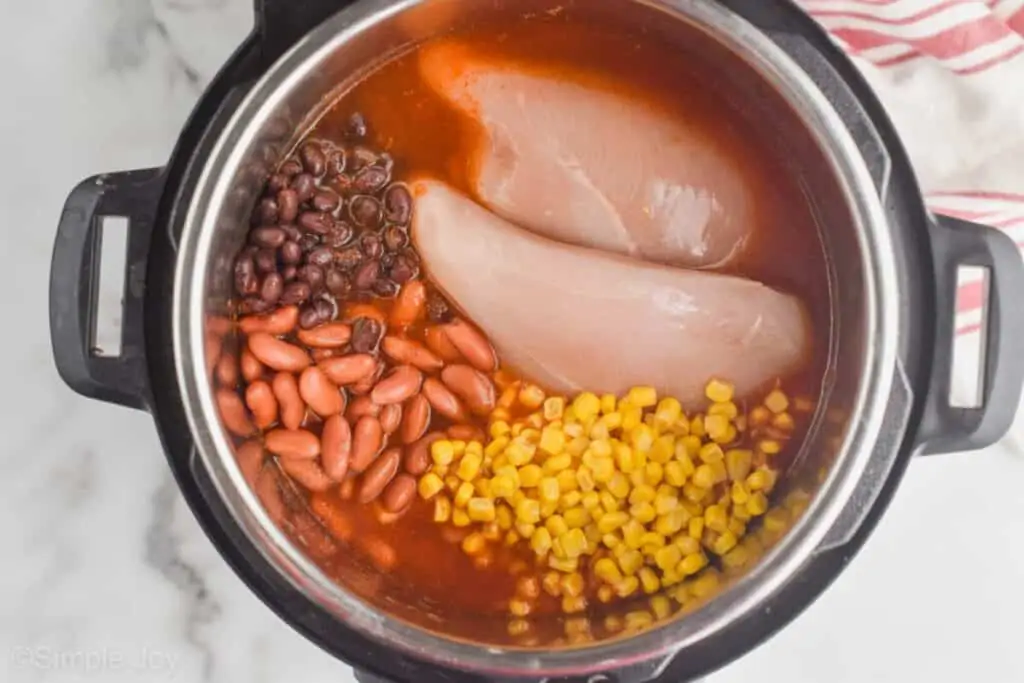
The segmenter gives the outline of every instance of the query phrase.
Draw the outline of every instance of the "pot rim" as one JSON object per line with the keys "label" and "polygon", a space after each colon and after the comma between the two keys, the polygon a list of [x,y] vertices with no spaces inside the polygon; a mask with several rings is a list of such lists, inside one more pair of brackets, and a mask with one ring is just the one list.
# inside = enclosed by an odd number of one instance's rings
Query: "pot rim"
{"label": "pot rim", "polygon": [[699,610],[633,637],[567,650],[527,650],[469,643],[438,635],[385,614],[330,579],[275,526],[241,475],[218,417],[204,359],[206,281],[218,213],[231,194],[233,179],[241,168],[247,143],[255,139],[272,111],[327,58],[365,30],[433,0],[362,0],[336,14],[300,41],[265,73],[241,102],[211,150],[186,215],[179,242],[172,303],[173,351],[177,379],[198,453],[227,509],[248,539],[272,566],[297,590],[350,627],[421,660],[483,674],[544,676],[589,673],[635,666],[649,667],[654,675],[680,650],[710,637],[763,604],[817,552],[871,464],[894,376],[899,317],[895,258],[888,225],[870,173],[855,141],[822,91],[770,38],[738,15],[711,0],[625,0],[663,13],[711,36],[724,47],[739,55],[792,106],[828,159],[855,222],[864,275],[865,339],[861,378],[851,422],[838,460],[804,516],[753,570]]}

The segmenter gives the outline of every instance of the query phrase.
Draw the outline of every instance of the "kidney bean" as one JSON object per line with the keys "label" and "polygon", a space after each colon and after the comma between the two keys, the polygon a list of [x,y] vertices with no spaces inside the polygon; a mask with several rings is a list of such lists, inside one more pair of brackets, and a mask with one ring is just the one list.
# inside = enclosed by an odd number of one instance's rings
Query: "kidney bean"
{"label": "kidney bean", "polygon": [[353,278],[353,284],[356,289],[365,290],[370,289],[380,276],[381,270],[380,262],[376,260],[369,260],[358,267]]}
{"label": "kidney bean", "polygon": [[325,173],[327,177],[331,177],[343,174],[346,167],[346,151],[342,148],[330,148],[327,153],[327,161]]}
{"label": "kidney bean", "polygon": [[279,173],[275,173],[270,176],[266,184],[265,193],[268,197],[276,197],[279,192],[287,186],[288,180],[285,176]]}
{"label": "kidney bean", "polygon": [[245,402],[252,414],[256,425],[261,429],[266,429],[275,423],[278,418],[278,404],[270,385],[267,381],[257,380],[248,386],[245,393]]}
{"label": "kidney bean", "polygon": [[218,389],[215,395],[216,401],[220,415],[225,427],[233,434],[245,437],[253,434],[254,428],[247,414],[245,406],[236,392],[230,389]]}
{"label": "kidney bean", "polygon": [[382,429],[385,434],[389,435],[395,432],[401,424],[403,410],[401,404],[394,403],[386,405],[382,408],[378,418],[381,424]]}
{"label": "kidney bean", "polygon": [[325,473],[332,480],[336,482],[343,481],[348,470],[352,447],[352,432],[348,422],[340,415],[333,415],[324,422],[321,438],[321,459]]}
{"label": "kidney bean", "polygon": [[298,241],[301,251],[305,254],[310,252],[318,247],[321,243],[321,239],[318,235],[306,232],[307,233],[302,233]]}
{"label": "kidney bean", "polygon": [[346,419],[354,423],[361,417],[368,415],[374,417],[378,417],[381,412],[381,406],[374,403],[369,396],[359,396],[350,403],[346,412]]}
{"label": "kidney bean", "polygon": [[326,267],[333,263],[334,259],[333,251],[326,247],[320,247],[309,253],[307,257],[307,263],[319,267]]}
{"label": "kidney bean", "polygon": [[279,209],[279,220],[283,223],[293,224],[298,216],[300,202],[297,192],[293,189],[287,188],[280,191],[277,196],[277,202]]}
{"label": "kidney bean", "polygon": [[357,500],[361,503],[365,504],[377,499],[385,488],[397,474],[401,459],[401,448],[389,448],[368,467],[363,475],[361,486],[357,495]]}
{"label": "kidney bean", "polygon": [[307,142],[299,149],[299,157],[306,171],[317,177],[323,175],[326,169],[327,162],[326,157],[320,145],[314,142]]}
{"label": "kidney bean", "polygon": [[230,352],[225,352],[220,356],[215,369],[215,373],[218,380],[221,385],[228,388],[234,388],[238,382],[239,370],[238,361],[235,354]]}
{"label": "kidney bean", "polygon": [[287,265],[282,268],[281,273],[282,277],[286,283],[292,282],[295,278],[297,273],[297,269],[295,265]]}
{"label": "kidney bean", "polygon": [[362,539],[363,550],[380,572],[391,572],[397,565],[397,554],[393,547],[381,539],[374,537]]}
{"label": "kidney bean", "polygon": [[287,429],[275,429],[266,433],[264,440],[265,446],[267,450],[285,459],[313,459],[320,455],[320,440],[312,432],[302,429],[293,430]]}
{"label": "kidney bean", "polygon": [[409,245],[409,236],[407,231],[403,228],[397,225],[389,225],[384,232],[383,242],[385,247],[388,251],[395,252],[402,250]]}
{"label": "kidney bean", "polygon": [[351,190],[352,181],[350,176],[345,174],[338,174],[325,181],[325,185],[342,195],[348,195]]}
{"label": "kidney bean", "polygon": [[250,255],[240,256],[235,260],[234,273],[234,282],[236,291],[243,296],[255,295],[258,290],[259,284],[256,276],[254,259]]}
{"label": "kidney bean", "polygon": [[291,186],[296,192],[300,203],[307,201],[312,198],[317,189],[315,180],[311,174],[307,173],[301,173],[291,180]]}
{"label": "kidney bean", "polygon": [[310,408],[321,417],[326,417],[344,412],[345,404],[344,397],[337,387],[330,381],[324,371],[316,366],[310,366],[303,371],[299,379],[299,392],[301,397]]}
{"label": "kidney bean", "polygon": [[326,348],[335,348],[344,346],[351,339],[352,330],[349,325],[339,322],[333,322],[320,325],[311,329],[299,330],[297,337],[304,344],[311,347]]}
{"label": "kidney bean", "polygon": [[332,269],[327,271],[325,278],[325,285],[328,291],[333,295],[337,297],[345,297],[350,293],[352,286],[348,278],[343,274],[337,270]]}
{"label": "kidney bean", "polygon": [[446,300],[436,292],[431,292],[428,296],[427,307],[427,315],[430,320],[435,323],[445,323],[451,320],[451,313],[450,308]]}
{"label": "kidney bean", "polygon": [[390,323],[393,327],[404,328],[414,323],[424,313],[426,301],[426,287],[422,281],[410,281],[403,286],[392,310],[390,318]]}
{"label": "kidney bean", "polygon": [[377,456],[383,445],[383,431],[377,417],[365,416],[358,420],[353,431],[353,441],[350,466],[355,473],[362,473]]}
{"label": "kidney bean", "polygon": [[320,363],[320,368],[324,371],[329,379],[337,385],[344,386],[353,384],[373,373],[378,363],[373,356],[366,354],[355,354],[343,357],[329,359]]}
{"label": "kidney bean", "polygon": [[297,381],[292,374],[285,372],[280,372],[272,379],[272,389],[280,407],[280,417],[282,425],[289,430],[299,430],[305,417],[306,407],[301,398]]}
{"label": "kidney bean", "polygon": [[362,261],[364,257],[360,247],[352,246],[341,251],[335,254],[334,261],[338,268],[344,271],[350,271],[355,269]]}
{"label": "kidney bean", "polygon": [[365,229],[375,229],[379,227],[382,217],[382,208],[380,202],[374,197],[362,194],[352,197],[348,204],[349,217],[355,226]]}
{"label": "kidney bean", "polygon": [[439,370],[443,367],[443,361],[420,343],[406,338],[389,335],[383,339],[381,348],[387,356],[399,363],[411,365],[425,372],[433,372]]}
{"label": "kidney bean", "polygon": [[335,303],[327,297],[321,297],[311,304],[316,311],[321,323],[327,322],[335,318],[337,314],[337,308]]}
{"label": "kidney bean", "polygon": [[360,248],[365,256],[370,259],[379,259],[382,255],[384,251],[383,244],[381,237],[375,233],[371,232],[367,232],[362,235],[360,239]]}
{"label": "kidney bean", "polygon": [[410,257],[411,252],[407,251],[396,256],[388,271],[389,277],[397,283],[405,283],[410,281],[418,275],[419,271],[418,263]]}
{"label": "kidney bean", "polygon": [[238,447],[235,453],[236,459],[240,472],[250,488],[255,489],[260,472],[263,466],[264,452],[263,448],[258,440],[251,440],[245,442]]}
{"label": "kidney bean", "polygon": [[422,373],[417,369],[409,365],[402,365],[392,370],[390,374],[379,381],[373,389],[370,395],[373,401],[383,406],[391,404],[398,404],[403,402],[419,392],[423,379]]}
{"label": "kidney bean", "polygon": [[324,238],[324,244],[333,249],[340,249],[350,242],[354,234],[354,230],[349,224],[342,221],[336,221],[330,231]]}
{"label": "kidney bean", "polygon": [[357,172],[353,178],[353,189],[357,192],[367,194],[372,194],[376,193],[385,187],[390,180],[390,175],[387,170],[376,165],[372,165],[364,168]]}
{"label": "kidney bean", "polygon": [[341,204],[341,199],[337,193],[327,188],[320,188],[314,196],[312,202],[314,208],[319,212],[330,213],[336,210]]}
{"label": "kidney bean", "polygon": [[277,261],[276,252],[271,249],[260,249],[254,256],[254,261],[257,272],[265,274],[275,272],[277,268]]}
{"label": "kidney bean", "polygon": [[451,365],[442,370],[441,379],[449,389],[465,402],[471,411],[480,415],[486,415],[494,409],[496,402],[496,391],[494,385],[486,375],[467,365]]}
{"label": "kidney bean", "polygon": [[456,320],[447,324],[443,329],[451,342],[473,367],[483,372],[493,372],[497,366],[497,358],[494,350],[490,343],[484,335],[464,320]]}
{"label": "kidney bean", "polygon": [[314,460],[282,459],[281,464],[282,469],[294,480],[311,492],[323,492],[329,489],[334,483],[326,474],[320,464]]}
{"label": "kidney bean", "polygon": [[322,322],[320,313],[313,305],[306,305],[301,310],[299,320],[299,325],[301,329],[306,330],[314,328],[323,323]]}
{"label": "kidney bean", "polygon": [[277,201],[271,197],[266,197],[260,201],[254,213],[254,217],[260,224],[269,225],[279,222],[279,211]]}
{"label": "kidney bean", "polygon": [[280,300],[283,304],[289,305],[300,304],[304,302],[311,296],[312,290],[308,283],[298,281],[294,281],[287,284],[282,293]]}
{"label": "kidney bean", "polygon": [[247,348],[241,351],[239,363],[242,377],[247,382],[257,381],[262,376],[264,369],[263,365],[255,358]]}
{"label": "kidney bean", "polygon": [[312,292],[317,292],[323,288],[324,282],[324,272],[322,268],[316,265],[308,264],[296,270],[298,279],[310,285]]}
{"label": "kidney bean", "polygon": [[352,349],[358,353],[375,353],[380,343],[383,332],[383,326],[379,320],[375,318],[365,317],[360,317],[355,319],[352,325],[352,336],[351,343]]}
{"label": "kidney bean", "polygon": [[264,248],[276,249],[282,246],[285,242],[287,238],[285,233],[281,228],[274,226],[264,226],[253,229],[249,234],[249,238],[254,244]]}
{"label": "kidney bean", "polygon": [[[375,372],[358,381],[349,388],[349,391],[355,396],[359,396],[368,395],[374,387],[379,376],[379,372],[375,371]],[[378,365],[379,370],[382,366]]]}
{"label": "kidney bean", "polygon": [[385,193],[384,198],[384,203],[385,217],[389,222],[401,225],[407,225],[411,219],[413,202],[411,193],[405,185],[400,183],[395,183],[390,186]]}
{"label": "kidney bean", "polygon": [[297,265],[301,262],[302,256],[302,251],[297,242],[289,240],[285,242],[281,247],[280,252],[281,261],[287,265]]}
{"label": "kidney bean", "polygon": [[417,482],[415,478],[407,474],[398,474],[384,490],[381,502],[383,508],[389,512],[397,514],[407,509],[414,499],[417,488]]}
{"label": "kidney bean", "polygon": [[267,514],[274,523],[278,525],[282,524],[286,514],[286,507],[276,477],[271,469],[265,467],[257,480],[256,493]]}
{"label": "kidney bean", "polygon": [[295,327],[298,321],[298,308],[294,306],[284,306],[269,314],[262,316],[248,316],[241,319],[238,326],[242,332],[248,335],[263,333],[276,336],[280,336],[290,333]]}
{"label": "kidney bean", "polygon": [[416,441],[407,449],[403,459],[403,469],[408,473],[417,477],[425,473],[429,468],[431,464],[430,449],[431,444],[440,439],[445,437],[444,432],[432,432]]}
{"label": "kidney bean", "polygon": [[297,175],[302,172],[302,165],[296,158],[290,158],[284,162],[279,169],[279,173],[289,179],[293,178]]}
{"label": "kidney bean", "polygon": [[340,357],[344,355],[342,350],[339,348],[312,348],[310,352],[314,362],[318,364],[323,361],[331,358]]}
{"label": "kidney bean", "polygon": [[241,303],[240,308],[240,312],[247,315],[251,314],[256,315],[265,313],[272,309],[272,305],[258,297],[246,297]]}
{"label": "kidney bean", "polygon": [[299,227],[317,235],[327,235],[334,226],[334,220],[330,214],[319,211],[306,211],[301,213],[298,219],[298,223]]}
{"label": "kidney bean", "polygon": [[481,429],[473,425],[468,424],[452,425],[447,431],[447,435],[452,439],[467,441],[485,441],[485,434]]}
{"label": "kidney bean", "polygon": [[276,338],[264,332],[260,332],[250,336],[248,340],[248,347],[255,357],[263,364],[275,370],[283,371],[298,372],[303,370],[310,365],[310,359],[308,355],[302,348]]}
{"label": "kidney bean", "polygon": [[271,272],[264,278],[261,286],[260,295],[263,300],[273,304],[278,302],[283,292],[284,286],[284,280],[280,273],[275,272]]}
{"label": "kidney bean", "polygon": [[361,113],[357,112],[351,115],[346,123],[345,133],[348,138],[354,140],[360,140],[366,137],[368,133],[368,127],[364,117]]}
{"label": "kidney bean", "polygon": [[390,299],[394,298],[398,295],[400,288],[399,284],[390,280],[378,280],[372,285],[371,289],[378,298]]}
{"label": "kidney bean", "polygon": [[445,417],[456,422],[464,422],[468,419],[465,408],[455,394],[439,380],[429,376],[423,383],[422,392],[430,403],[433,409]]}
{"label": "kidney bean", "polygon": [[431,415],[431,407],[429,401],[421,394],[417,394],[408,401],[404,409],[400,435],[403,443],[410,444],[421,438],[429,426]]}

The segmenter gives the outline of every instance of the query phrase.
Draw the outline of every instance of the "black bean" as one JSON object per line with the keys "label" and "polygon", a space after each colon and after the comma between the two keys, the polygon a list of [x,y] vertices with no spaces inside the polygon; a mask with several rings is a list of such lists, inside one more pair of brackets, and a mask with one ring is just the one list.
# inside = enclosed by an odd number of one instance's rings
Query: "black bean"
{"label": "black bean", "polygon": [[321,322],[326,322],[335,319],[337,316],[337,308],[335,304],[326,298],[319,298],[313,304],[313,306],[316,311]]}
{"label": "black bean", "polygon": [[303,165],[306,171],[316,177],[322,176],[326,169],[326,157],[320,145],[314,142],[307,142],[301,148],[299,154]]}
{"label": "black bean", "polygon": [[252,243],[261,247],[275,249],[283,245],[287,238],[284,231],[278,227],[274,226],[262,226],[252,230],[249,236]]}
{"label": "black bean", "polygon": [[266,195],[270,197],[276,197],[279,192],[287,187],[288,183],[288,178],[279,173],[272,174],[266,183]]}
{"label": "black bean", "polygon": [[278,172],[290,180],[295,176],[302,172],[302,165],[300,161],[294,158],[290,158],[282,164]]}
{"label": "black bean", "polygon": [[299,200],[297,192],[294,189],[286,188],[277,195],[277,202],[279,209],[279,220],[283,223],[293,224],[298,215],[299,207]]}
{"label": "black bean", "polygon": [[388,272],[389,277],[401,285],[417,276],[419,272],[419,265],[408,257],[408,252],[396,256]]}
{"label": "black bean", "polygon": [[332,294],[338,297],[345,297],[351,290],[351,283],[347,277],[338,270],[331,269],[326,272],[325,279],[326,289]]}
{"label": "black bean", "polygon": [[382,255],[383,247],[381,237],[374,233],[364,233],[360,239],[360,246],[364,254],[371,259],[377,259]]}
{"label": "black bean", "polygon": [[260,292],[261,298],[269,303],[273,304],[277,303],[281,296],[284,288],[284,279],[280,273],[274,272],[266,275],[263,281]]}
{"label": "black bean", "polygon": [[364,168],[355,175],[353,179],[353,188],[356,192],[367,193],[376,193],[385,187],[390,179],[389,171],[375,165]]}
{"label": "black bean", "polygon": [[301,173],[292,179],[291,186],[296,192],[300,202],[305,202],[312,198],[316,191],[316,182],[313,176],[308,173]]}
{"label": "black bean", "polygon": [[301,262],[302,256],[302,252],[301,248],[297,242],[289,240],[284,243],[281,247],[280,252],[281,261],[287,265],[297,265]]}
{"label": "black bean", "polygon": [[352,198],[349,204],[349,214],[354,224],[359,227],[366,229],[375,229],[379,227],[382,216],[382,211],[380,202],[374,197],[366,195],[359,195]]}
{"label": "black bean", "polygon": [[307,233],[302,235],[298,243],[302,252],[307,253],[320,246],[321,241],[317,235],[311,233]]}
{"label": "black bean", "polygon": [[385,215],[388,221],[402,225],[407,225],[411,219],[413,202],[411,194],[408,189],[404,184],[396,183],[389,187],[384,196]]}
{"label": "black bean", "polygon": [[274,305],[258,297],[252,296],[244,299],[241,304],[241,313],[246,314],[260,314],[265,313],[271,310]]}
{"label": "black bean", "polygon": [[390,225],[384,230],[383,237],[384,246],[388,251],[395,252],[402,250],[409,244],[409,235],[405,229],[397,225]]}
{"label": "black bean", "polygon": [[322,268],[313,264],[308,264],[298,269],[297,274],[298,279],[309,284],[314,293],[323,288],[325,276]]}
{"label": "black bean", "polygon": [[362,290],[369,290],[380,275],[380,262],[376,260],[369,260],[361,265],[357,270],[354,276],[353,281],[355,288]]}
{"label": "black bean", "polygon": [[292,281],[284,287],[284,290],[280,298],[281,304],[289,305],[302,303],[310,297],[311,291],[309,284],[299,281]]}
{"label": "black bean", "polygon": [[324,239],[324,244],[334,249],[340,249],[350,242],[354,234],[352,226],[347,223],[336,221],[330,232]]}
{"label": "black bean", "polygon": [[372,285],[374,293],[383,298],[394,298],[399,293],[400,285],[391,280],[379,280]]}
{"label": "black bean", "polygon": [[336,210],[341,205],[341,198],[333,191],[327,188],[322,188],[317,191],[312,200],[313,207],[318,211],[330,213]]}
{"label": "black bean", "polygon": [[352,335],[350,343],[353,350],[357,353],[372,353],[376,351],[381,339],[383,332],[383,328],[380,322],[376,319],[364,317],[360,317],[353,322],[352,329]]}
{"label": "black bean", "polygon": [[243,296],[249,296],[255,294],[258,290],[259,284],[256,275],[254,259],[249,255],[240,255],[236,260],[234,268],[234,274],[235,288],[238,293]]}
{"label": "black bean", "polygon": [[352,172],[358,171],[368,166],[375,164],[378,160],[378,155],[372,151],[364,147],[356,147],[350,152],[348,161],[349,165],[349,171]]}
{"label": "black bean", "polygon": [[344,173],[346,166],[346,151],[341,148],[335,148],[330,150],[327,155],[326,172],[327,177],[337,176]]}
{"label": "black bean", "polygon": [[348,120],[346,126],[346,135],[351,139],[357,140],[365,138],[368,133],[368,127],[364,116],[360,113],[356,112],[351,115]]}
{"label": "black bean", "polygon": [[444,323],[451,321],[451,313],[450,308],[446,300],[436,292],[432,291],[428,293],[426,305],[427,314],[430,320],[435,323]]}
{"label": "black bean", "polygon": [[363,252],[357,247],[350,247],[336,253],[334,259],[336,265],[343,271],[350,271],[357,267],[363,260]]}
{"label": "black bean", "polygon": [[334,222],[333,218],[330,214],[317,211],[305,211],[298,217],[298,224],[301,229],[320,235],[324,235],[328,234],[333,226]]}
{"label": "black bean", "polygon": [[286,265],[281,271],[282,276],[285,282],[290,282],[295,279],[297,273],[297,269],[295,265]]}
{"label": "black bean", "polygon": [[254,211],[257,224],[273,224],[279,221],[278,205],[276,199],[272,197],[266,197],[260,201],[255,212]]}
{"label": "black bean", "polygon": [[316,308],[312,305],[306,305],[300,311],[299,324],[302,329],[310,329],[316,327],[321,324],[320,315]]}
{"label": "black bean", "polygon": [[320,267],[326,266],[332,263],[334,259],[334,253],[329,247],[319,247],[308,254],[306,258],[307,263],[313,265]]}
{"label": "black bean", "polygon": [[256,253],[254,260],[257,272],[264,273],[273,272],[277,270],[277,260],[275,250],[265,248]]}

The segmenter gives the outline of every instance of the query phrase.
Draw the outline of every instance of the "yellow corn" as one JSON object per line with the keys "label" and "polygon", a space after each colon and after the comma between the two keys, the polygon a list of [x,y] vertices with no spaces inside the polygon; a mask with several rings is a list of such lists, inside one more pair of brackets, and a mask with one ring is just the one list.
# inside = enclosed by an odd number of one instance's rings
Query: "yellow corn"
{"label": "yellow corn", "polygon": [[464,508],[467,506],[475,491],[473,485],[468,482],[461,482],[454,497],[454,505],[459,508]]}
{"label": "yellow corn", "polygon": [[[467,512],[471,520],[477,522],[494,522],[496,518],[496,510],[493,500],[484,498],[473,498],[468,501]],[[494,529],[498,529],[497,524]]]}
{"label": "yellow corn", "polygon": [[785,412],[789,405],[788,397],[781,391],[777,389],[769,393],[765,399],[764,404],[771,412],[776,414]]}
{"label": "yellow corn", "polygon": [[454,509],[452,512],[452,523],[457,527],[465,527],[470,525],[471,521],[466,511],[461,509]]}
{"label": "yellow corn", "polygon": [[486,546],[486,540],[482,534],[478,533],[473,533],[466,536],[462,543],[462,548],[465,553],[471,555],[475,555],[483,551]]}
{"label": "yellow corn", "polygon": [[434,514],[433,518],[436,523],[443,523],[448,522],[451,517],[452,511],[452,505],[449,499],[443,496],[437,498],[435,501]]}
{"label": "yellow corn", "polygon": [[712,402],[717,403],[731,401],[734,395],[734,388],[732,384],[716,379],[711,379],[705,387],[705,396]]}
{"label": "yellow corn", "polygon": [[545,395],[542,389],[536,385],[530,384],[526,384],[520,388],[518,395],[519,403],[530,410],[536,409],[542,405],[545,399]]}
{"label": "yellow corn", "polygon": [[521,523],[536,524],[541,521],[541,515],[540,504],[538,501],[530,499],[523,499],[516,504],[516,520]]}
{"label": "yellow corn", "polygon": [[562,577],[561,581],[562,591],[563,595],[575,597],[582,595],[585,588],[585,582],[583,576],[577,572]]}
{"label": "yellow corn", "polygon": [[684,575],[689,576],[698,572],[707,565],[707,559],[703,554],[695,553],[686,556],[681,562],[678,567],[678,571]]}
{"label": "yellow corn", "polygon": [[564,559],[552,556],[548,560],[548,566],[563,573],[576,572],[579,566],[577,558],[568,558]]}
{"label": "yellow corn", "polygon": [[565,596],[562,600],[562,608],[564,613],[571,614],[583,612],[586,608],[587,604],[586,597],[582,596]]}
{"label": "yellow corn", "polygon": [[684,508],[680,507],[659,517],[655,523],[655,531],[665,536],[670,536],[680,531],[687,522],[689,518],[689,513]]}
{"label": "yellow corn", "polygon": [[607,558],[602,558],[595,563],[594,568],[594,572],[597,577],[609,584],[615,584],[622,580],[622,575],[614,560]]}
{"label": "yellow corn", "polygon": [[550,551],[552,544],[552,536],[546,527],[540,527],[533,531],[530,540],[531,547],[537,555],[543,555]]}
{"label": "yellow corn", "polygon": [[565,399],[561,397],[549,397],[543,403],[543,414],[545,419],[549,421],[561,420],[564,414],[565,406]]}
{"label": "yellow corn", "polygon": [[578,395],[572,403],[573,410],[578,420],[584,423],[597,417],[601,410],[601,400],[594,394],[589,392],[585,392]]}
{"label": "yellow corn", "polygon": [[567,532],[570,528],[562,516],[558,515],[551,515],[545,521],[545,528],[551,533],[552,537],[558,537]]}
{"label": "yellow corn", "polygon": [[690,520],[688,527],[688,532],[691,537],[698,540],[702,538],[705,524],[705,521],[703,517],[695,517]]}
{"label": "yellow corn", "polygon": [[758,516],[763,514],[767,511],[768,503],[766,496],[761,492],[759,491],[752,494],[746,503],[746,510],[753,516]]}
{"label": "yellow corn", "polygon": [[703,464],[697,467],[692,477],[692,481],[693,485],[702,489],[709,489],[715,484],[715,476],[712,467],[708,464]]}
{"label": "yellow corn", "polygon": [[627,576],[615,586],[616,595],[622,598],[628,597],[634,593],[639,589],[640,585],[639,579],[635,576]]}
{"label": "yellow corn", "polygon": [[632,506],[630,509],[630,515],[636,520],[642,524],[647,524],[654,521],[657,516],[654,506],[648,502],[643,502]]}
{"label": "yellow corn", "polygon": [[544,591],[553,597],[561,597],[561,576],[555,572],[548,572],[542,579],[541,584]]}
{"label": "yellow corn", "polygon": [[668,545],[657,550],[655,554],[655,563],[664,571],[668,571],[675,568],[682,560],[683,554],[679,547],[674,544]]}
{"label": "yellow corn", "polygon": [[567,526],[571,529],[579,529],[583,527],[591,521],[591,515],[584,507],[575,507],[565,511],[563,518]]}

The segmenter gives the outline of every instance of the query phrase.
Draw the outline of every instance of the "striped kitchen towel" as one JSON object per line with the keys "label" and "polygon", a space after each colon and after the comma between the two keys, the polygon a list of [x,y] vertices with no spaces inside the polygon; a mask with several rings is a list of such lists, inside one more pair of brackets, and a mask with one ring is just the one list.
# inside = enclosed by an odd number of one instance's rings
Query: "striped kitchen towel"
{"label": "striped kitchen towel", "polygon": [[[882,99],[909,152],[931,210],[1003,229],[1024,247],[1024,0],[798,0],[854,61]],[[964,401],[973,390],[977,369],[984,287],[977,274],[961,278],[957,306],[958,351],[954,394]],[[1020,411],[1011,437],[1019,443],[1024,435],[1024,411]]]}

